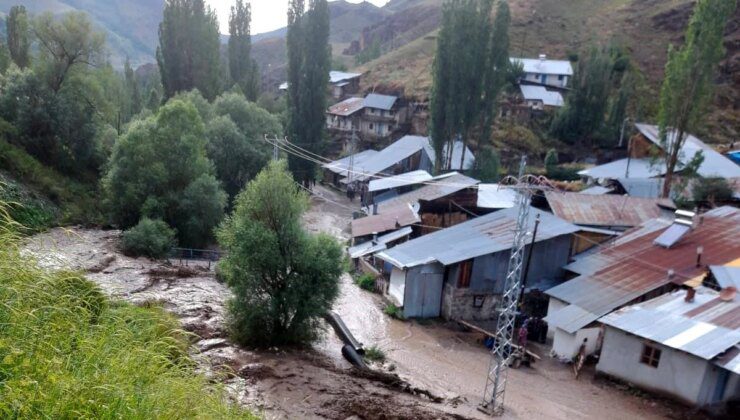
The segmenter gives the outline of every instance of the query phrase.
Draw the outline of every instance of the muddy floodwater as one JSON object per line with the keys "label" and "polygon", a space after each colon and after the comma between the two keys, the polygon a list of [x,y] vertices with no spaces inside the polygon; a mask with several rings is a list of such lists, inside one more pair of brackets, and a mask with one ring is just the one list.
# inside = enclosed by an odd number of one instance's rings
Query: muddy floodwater
{"label": "muddy floodwater", "polygon": [[[490,357],[476,335],[437,321],[420,323],[394,320],[384,314],[380,296],[363,291],[353,284],[349,275],[342,276],[340,296],[334,308],[357,338],[367,346],[377,346],[386,353],[387,362],[372,367],[381,372],[397,374],[402,381],[393,383],[358,374],[341,356],[341,342],[328,326],[322,339],[313,349],[259,350],[240,348],[230,342],[224,329],[225,304],[231,295],[228,288],[216,280],[213,270],[206,262],[190,262],[184,267],[177,261],[165,263],[127,257],[117,250],[121,232],[74,228],[58,228],[31,238],[24,251],[34,256],[44,267],[82,270],[110,296],[139,304],[159,304],[179,318],[184,328],[193,333],[193,355],[203,372],[224,384],[235,402],[248,406],[270,419],[319,418],[391,418],[414,419],[441,418],[487,418],[476,408],[481,401]],[[543,359],[532,367],[509,371],[505,418],[593,418],[610,419],[675,417],[679,409],[668,404],[637,396],[592,378],[591,371],[575,380],[569,367],[549,359],[544,348],[537,350]],[[318,198],[312,199],[312,208],[304,217],[305,227],[311,231],[328,233],[347,243],[352,209],[358,206],[335,192],[317,187]]]}

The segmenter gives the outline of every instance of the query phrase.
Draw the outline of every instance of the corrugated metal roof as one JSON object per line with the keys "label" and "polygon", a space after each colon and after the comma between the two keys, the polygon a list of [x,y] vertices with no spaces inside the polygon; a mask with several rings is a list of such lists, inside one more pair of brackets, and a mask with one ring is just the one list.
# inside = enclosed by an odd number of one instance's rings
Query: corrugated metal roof
{"label": "corrugated metal roof", "polygon": [[330,107],[327,112],[332,115],[343,116],[349,116],[362,109],[364,102],[363,98],[356,98],[352,97],[340,102]]}
{"label": "corrugated metal roof", "polygon": [[[740,167],[729,159],[713,149],[694,136],[689,134],[685,141],[680,153],[679,160],[685,163],[691,160],[698,151],[703,151],[704,159],[697,172],[703,177],[711,177],[734,178],[740,177]],[[662,147],[660,140],[658,126],[639,123],[635,125],[636,129],[657,146]],[[670,144],[675,140],[676,135],[673,130],[667,135],[667,143]]]}
{"label": "corrugated metal roof", "polygon": [[371,93],[366,96],[364,100],[364,106],[370,108],[385,110],[387,111],[392,109],[395,103],[399,99],[395,96],[384,95]]}
{"label": "corrugated metal roof", "polygon": [[[576,261],[565,268],[582,275],[546,291],[548,295],[581,308],[580,316],[568,318],[567,329],[579,328],[649,292],[672,282],[681,283],[705,272],[705,268],[696,266],[696,248],[701,245],[704,249],[701,263],[711,265],[720,265],[736,259],[740,253],[740,210],[732,207],[720,207],[702,215],[702,221],[676,245],[669,249],[653,244],[654,239],[660,235],[668,225],[665,221],[651,220],[617,238],[611,246],[607,246]],[[675,273],[673,278],[667,277],[670,269]]]}
{"label": "corrugated metal roof", "polygon": [[593,195],[604,195],[613,192],[613,190],[612,189],[601,186],[596,185],[585,189],[581,191],[579,191],[580,194]]}
{"label": "corrugated metal roof", "polygon": [[569,222],[581,225],[598,226],[614,226],[631,227],[636,226],[648,220],[664,216],[664,208],[675,209],[675,205],[671,200],[638,198],[629,196],[611,195],[586,195],[578,193],[546,192],[546,198],[554,214]]}
{"label": "corrugated metal roof", "polygon": [[740,267],[724,266],[710,266],[710,269],[718,285],[723,288],[734,287],[740,291]]}
{"label": "corrugated metal roof", "polygon": [[389,189],[422,183],[434,178],[427,172],[423,170],[417,170],[385,178],[376,179],[369,182],[368,190],[371,192]]}
{"label": "corrugated metal roof", "polygon": [[[661,296],[645,302],[623,308],[604,317],[599,321],[607,325],[678,350],[686,352],[706,360],[711,360],[740,343],[740,299],[725,302],[720,299],[718,293],[706,288],[698,288],[693,302],[685,302],[685,291],[679,291]],[[736,366],[734,372],[740,373]]]}
{"label": "corrugated metal roof", "polygon": [[542,86],[534,85],[520,85],[520,90],[525,100],[532,100],[541,101],[546,106],[561,107],[565,104],[562,96],[559,92],[549,91]]}
{"label": "corrugated metal roof", "polygon": [[394,230],[416,223],[420,221],[416,211],[409,205],[405,206],[397,206],[389,210],[382,214],[374,215],[369,216],[352,220],[351,224],[352,238],[374,234],[380,234],[387,231]]}
{"label": "corrugated metal roof", "polygon": [[423,150],[433,162],[434,153],[430,145],[427,137],[408,135],[403,137],[377,153],[371,158],[364,161],[359,164],[355,163],[355,169],[356,173],[349,177],[347,182],[358,181],[363,181],[384,171],[418,152]]}
{"label": "corrugated metal roof", "polygon": [[[333,172],[338,173],[347,172],[349,168],[350,156],[348,156],[338,160],[322,165],[323,168],[331,170]],[[369,149],[364,151],[354,154],[354,166],[361,165],[366,161],[377,154],[379,152]]]}
{"label": "corrugated metal roof", "polygon": [[[429,138],[420,136],[407,135],[382,150],[374,157],[365,161],[360,165],[355,165],[356,174],[342,182],[347,183],[355,181],[364,181],[381,173],[396,164],[422,150],[424,151],[431,162],[434,162],[436,154],[430,143]],[[472,168],[475,162],[475,158],[471,150],[464,146],[462,142],[458,141],[454,145],[452,156],[452,161],[451,170],[460,170],[463,148],[465,151],[464,169]]]}
{"label": "corrugated metal roof", "polygon": [[337,71],[329,71],[329,81],[331,84],[335,84],[356,78],[360,77],[362,73],[352,73]]}
{"label": "corrugated metal roof", "polygon": [[511,63],[515,63],[520,62],[523,67],[523,71],[527,73],[566,75],[570,76],[573,75],[573,69],[571,63],[566,60],[553,60],[534,58],[535,59],[525,58],[518,58],[512,57],[510,59]]}
{"label": "corrugated metal roof", "polygon": [[408,226],[398,230],[379,237],[375,240],[371,240],[349,248],[348,252],[351,258],[357,258],[375,253],[386,249],[388,244],[408,236],[412,233],[412,228]]}
{"label": "corrugated metal roof", "polygon": [[629,178],[651,178],[661,176],[665,174],[665,165],[658,162],[652,162],[651,159],[627,159],[625,158],[601,165],[579,171],[578,174],[596,179],[612,179],[625,178],[629,166]]}
{"label": "corrugated metal roof", "polygon": [[622,186],[629,196],[645,198],[657,198],[661,196],[664,182],[662,178],[618,178],[617,181]]}
{"label": "corrugated metal roof", "polygon": [[[444,265],[448,265],[480,256],[508,250],[511,248],[514,237],[518,208],[512,208],[489,214],[415,239],[378,254],[378,257],[400,268],[412,267],[436,261]],[[532,208],[529,215],[529,227],[534,226],[535,218],[539,215],[541,219],[536,238],[536,242],[544,241],[558,236],[571,234],[577,231],[577,227],[558,218],[549,213]]]}
{"label": "corrugated metal roof", "polygon": [[435,179],[427,183],[423,186],[415,190],[398,196],[378,204],[378,213],[383,214],[399,206],[415,205],[421,200],[429,201],[438,199],[477,185],[479,181],[461,174],[453,173]]}
{"label": "corrugated metal roof", "polygon": [[480,184],[478,187],[478,192],[477,207],[489,209],[500,209],[511,208],[516,205],[517,194],[515,190],[501,186],[498,184]]}

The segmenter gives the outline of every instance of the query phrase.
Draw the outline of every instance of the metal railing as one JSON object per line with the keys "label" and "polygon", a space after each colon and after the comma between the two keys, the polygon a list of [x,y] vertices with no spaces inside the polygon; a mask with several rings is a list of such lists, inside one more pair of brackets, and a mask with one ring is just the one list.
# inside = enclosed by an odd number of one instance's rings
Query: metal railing
{"label": "metal railing", "polygon": [[171,249],[169,256],[169,260],[178,260],[180,264],[187,266],[189,261],[204,261],[208,263],[208,268],[210,269],[212,263],[219,261],[225,254],[224,252],[213,250],[209,250],[186,248],[180,248],[176,247]]}

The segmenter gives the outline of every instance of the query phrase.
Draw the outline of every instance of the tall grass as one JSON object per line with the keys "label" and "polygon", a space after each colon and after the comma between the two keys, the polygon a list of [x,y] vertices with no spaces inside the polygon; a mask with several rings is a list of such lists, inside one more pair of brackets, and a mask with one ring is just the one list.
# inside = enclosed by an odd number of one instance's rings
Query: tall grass
{"label": "tall grass", "polygon": [[107,299],[96,286],[76,272],[46,272],[18,252],[17,226],[9,217],[7,206],[0,202],[0,324],[0,418],[132,418],[136,419],[225,418],[254,418],[251,414],[228,403],[222,390],[208,384],[205,378],[195,372],[193,363],[187,354],[188,342],[174,318],[158,308],[143,308]]}

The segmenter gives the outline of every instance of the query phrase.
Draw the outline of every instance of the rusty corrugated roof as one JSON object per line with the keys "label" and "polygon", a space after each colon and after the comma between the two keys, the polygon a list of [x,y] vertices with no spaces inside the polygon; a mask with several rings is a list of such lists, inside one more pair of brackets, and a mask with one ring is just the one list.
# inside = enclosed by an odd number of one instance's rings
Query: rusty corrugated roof
{"label": "rusty corrugated roof", "polygon": [[[653,244],[654,240],[667,228],[667,224],[653,220],[626,233],[627,241],[622,237],[612,246],[606,247],[578,261],[578,270],[582,275],[546,291],[551,296],[579,308],[565,312],[569,315],[548,314],[548,322],[569,332],[574,332],[613,310],[623,306],[653,290],[673,282],[679,284],[706,272],[709,265],[721,265],[735,260],[740,254],[740,210],[732,207],[722,207],[703,214],[696,227],[670,249]],[[698,245],[703,247],[702,266],[696,267]],[[673,270],[673,277],[669,278],[668,271]]]}
{"label": "rusty corrugated roof", "polygon": [[552,192],[546,192],[546,198],[554,214],[574,224],[594,226],[614,226],[631,227],[636,226],[648,220],[660,217],[665,213],[665,209],[675,209],[675,205],[671,200],[663,199],[642,198],[616,195],[594,195],[574,193]]}
{"label": "rusty corrugated roof", "polygon": [[397,206],[381,214],[369,216],[352,220],[351,224],[352,238],[374,234],[380,234],[387,231],[394,230],[419,222],[420,220],[417,214],[409,204],[405,206]]}
{"label": "rusty corrugated roof", "polygon": [[328,113],[333,115],[342,116],[347,116],[351,115],[360,110],[364,108],[364,102],[363,98],[356,98],[352,97],[340,102],[332,106],[328,109]]}

